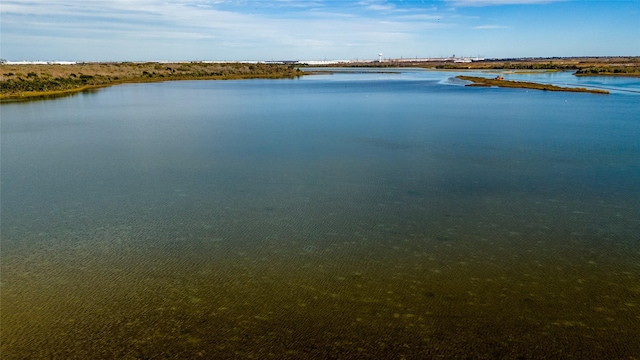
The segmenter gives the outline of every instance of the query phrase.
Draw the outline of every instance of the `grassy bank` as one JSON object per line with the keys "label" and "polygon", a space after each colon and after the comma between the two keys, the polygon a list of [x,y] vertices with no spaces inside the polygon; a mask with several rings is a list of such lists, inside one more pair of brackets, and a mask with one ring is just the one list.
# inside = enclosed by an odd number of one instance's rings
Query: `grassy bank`
{"label": "grassy bank", "polygon": [[513,81],[480,77],[466,76],[456,76],[459,80],[471,81],[472,83],[465,86],[494,86],[510,88],[520,88],[550,91],[579,92],[583,92],[599,94],[609,94],[609,92],[604,90],[580,88],[571,88],[561,87],[549,84],[542,84],[529,82]]}
{"label": "grassy bank", "polygon": [[117,84],[151,82],[178,80],[224,80],[258,78],[292,78],[302,75],[301,71],[291,66],[276,64],[212,63],[192,62],[194,63],[87,63],[68,65],[53,64],[41,65],[12,65],[4,64],[0,65],[0,99],[19,99],[41,97],[58,96]]}

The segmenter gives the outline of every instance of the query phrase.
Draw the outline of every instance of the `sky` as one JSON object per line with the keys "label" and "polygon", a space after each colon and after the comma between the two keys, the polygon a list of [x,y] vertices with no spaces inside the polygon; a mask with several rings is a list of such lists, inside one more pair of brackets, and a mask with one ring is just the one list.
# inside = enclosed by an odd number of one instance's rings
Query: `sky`
{"label": "sky", "polygon": [[0,58],[12,61],[97,61],[292,60],[337,60],[376,59],[381,52],[384,58],[465,57],[497,58],[595,56],[640,56],[640,0],[437,0],[366,0],[356,1],[334,0],[5,0],[0,0]]}

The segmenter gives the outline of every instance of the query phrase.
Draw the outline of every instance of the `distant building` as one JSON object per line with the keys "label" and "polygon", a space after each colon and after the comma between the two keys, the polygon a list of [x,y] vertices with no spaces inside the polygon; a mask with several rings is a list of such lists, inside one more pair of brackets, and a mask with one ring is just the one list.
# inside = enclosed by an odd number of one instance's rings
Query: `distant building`
{"label": "distant building", "polygon": [[279,60],[273,61],[273,60],[271,61],[266,61],[263,63],[270,64],[280,64],[289,65],[298,64],[301,62],[297,60]]}

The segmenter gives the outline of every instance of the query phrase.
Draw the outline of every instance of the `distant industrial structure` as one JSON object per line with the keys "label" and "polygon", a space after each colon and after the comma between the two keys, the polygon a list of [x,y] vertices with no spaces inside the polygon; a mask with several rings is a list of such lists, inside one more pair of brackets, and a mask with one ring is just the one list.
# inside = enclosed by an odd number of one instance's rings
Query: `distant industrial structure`
{"label": "distant industrial structure", "polygon": [[379,52],[377,60],[364,60],[360,59],[350,60],[324,60],[320,61],[316,60],[302,60],[297,62],[297,64],[306,65],[328,65],[339,64],[362,63],[381,63],[383,62],[392,64],[397,63],[423,63],[428,62],[441,63],[445,62],[454,63],[469,63],[477,61],[483,61],[486,59],[482,57],[457,57],[454,55],[450,57],[435,57],[395,58],[391,58],[383,59],[383,54]]}
{"label": "distant industrial structure", "polygon": [[[376,63],[382,63],[383,61],[390,64],[399,63],[417,63],[434,62],[468,63],[476,61],[484,61],[486,58],[478,57],[457,57],[454,55],[450,57],[431,57],[421,58],[417,57],[413,58],[391,58],[383,59],[383,53],[378,53],[378,59],[362,59],[340,60],[270,60],[266,61],[252,60],[233,61],[223,60],[209,60],[187,61],[149,61],[160,63],[189,63],[193,62],[208,63],[240,63],[255,64],[259,63],[293,65],[319,65],[357,64]],[[87,63],[92,62],[74,61],[11,61],[3,60],[1,64],[14,65],[26,64],[33,65],[59,64],[64,65]],[[132,63],[145,63],[133,61]]]}
{"label": "distant industrial structure", "polygon": [[79,63],[75,61],[7,61],[5,60],[1,62],[2,64],[13,65],[48,65],[52,64],[63,65],[71,65]]}
{"label": "distant industrial structure", "polygon": [[454,63],[469,63],[477,61],[484,61],[485,57],[457,57],[453,55],[450,57],[436,57],[392,58],[383,59],[383,54],[378,52],[378,58],[374,60],[372,59],[362,59],[340,60],[294,60],[265,61],[265,63],[290,64],[309,65],[325,65],[348,64],[377,63],[381,63],[383,62],[391,64],[398,63],[423,63],[428,62],[441,63],[445,62]]}

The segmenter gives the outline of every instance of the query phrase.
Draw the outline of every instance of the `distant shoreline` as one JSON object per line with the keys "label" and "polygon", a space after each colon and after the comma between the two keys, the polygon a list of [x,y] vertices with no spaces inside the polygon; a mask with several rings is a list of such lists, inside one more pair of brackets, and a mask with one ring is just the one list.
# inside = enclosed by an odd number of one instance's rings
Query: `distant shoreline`
{"label": "distant shoreline", "polygon": [[[186,62],[166,63],[162,62],[80,63],[0,63],[0,101],[5,102],[66,96],[71,94],[120,84],[157,82],[183,80],[281,79],[293,78],[314,73],[301,71],[299,67],[319,67],[329,69],[339,67],[357,68],[364,67],[384,69],[389,68],[417,67],[435,70],[494,70],[513,71],[517,73],[530,72],[575,71],[574,76],[609,76],[640,77],[640,57],[592,57],[588,58],[541,58],[519,59],[490,59],[466,62],[459,62],[455,58],[438,61],[413,61],[413,59],[336,63],[329,65],[311,66],[296,62],[231,62],[227,63],[207,62]],[[574,91],[600,93],[608,93],[601,90],[566,90],[570,88],[553,88],[549,85],[521,83],[513,84],[503,80],[500,84],[483,85],[488,86],[515,87],[556,91]]]}
{"label": "distant shoreline", "polygon": [[569,58],[527,58],[505,59],[465,59],[459,58],[437,59],[389,59],[378,62],[365,61],[361,62],[349,62],[326,65],[317,65],[317,67],[414,67],[442,70],[503,70],[526,71],[574,71],[575,76],[611,76],[640,77],[640,57],[571,57]]}

